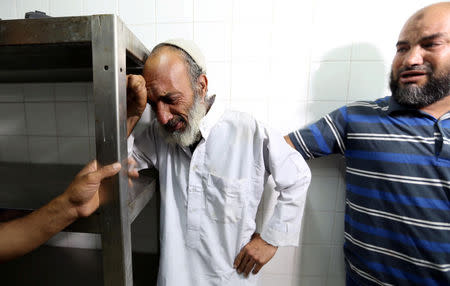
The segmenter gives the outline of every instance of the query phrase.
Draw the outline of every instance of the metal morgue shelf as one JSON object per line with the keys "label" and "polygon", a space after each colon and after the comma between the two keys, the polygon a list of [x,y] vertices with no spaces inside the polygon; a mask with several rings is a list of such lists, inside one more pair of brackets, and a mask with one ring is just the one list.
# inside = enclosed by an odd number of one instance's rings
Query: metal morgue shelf
{"label": "metal morgue shelf", "polygon": [[[130,225],[151,198],[154,192],[157,175],[153,174],[148,188],[139,191],[128,187],[127,166],[126,115],[126,73],[141,73],[144,64],[149,52],[116,15],[95,15],[91,16],[10,20],[0,21],[0,83],[51,82],[81,82],[92,81],[95,107],[95,127],[96,157],[100,164],[107,164],[117,161],[122,162],[122,169],[119,174],[106,181],[107,190],[101,194],[101,207],[99,211],[88,218],[80,220],[71,225],[67,230],[102,234],[103,273],[104,285],[122,285],[131,286],[133,282],[131,255],[131,242]],[[17,213],[21,213],[21,209],[36,209],[64,190],[75,174],[80,170],[81,166],[55,164],[27,164],[2,162],[0,166],[0,171],[11,187],[7,190],[0,190],[2,198],[0,205],[0,209],[15,209]]]}

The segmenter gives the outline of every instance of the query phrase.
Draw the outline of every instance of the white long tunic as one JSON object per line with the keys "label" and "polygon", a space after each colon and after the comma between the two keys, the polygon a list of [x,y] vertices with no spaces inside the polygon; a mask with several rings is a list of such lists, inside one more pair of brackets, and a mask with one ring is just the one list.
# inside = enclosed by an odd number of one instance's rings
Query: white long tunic
{"label": "white long tunic", "polygon": [[276,191],[280,192],[274,213],[266,227],[261,233],[262,239],[276,246],[297,246],[307,190],[310,180],[310,171],[302,157],[286,143],[281,135],[266,128],[249,115],[233,111],[224,111],[216,101],[202,120],[200,126],[202,138],[193,153],[187,148],[167,144],[158,132],[156,120],[152,121],[147,129],[135,139],[130,135],[129,146],[134,143],[132,155],[138,164],[138,170],[155,166],[159,171],[161,198],[161,253],[158,286],[221,286],[256,285],[257,275],[250,274],[248,278],[237,273],[233,266],[234,259],[255,231],[255,217],[268,175],[272,174],[276,187]]}

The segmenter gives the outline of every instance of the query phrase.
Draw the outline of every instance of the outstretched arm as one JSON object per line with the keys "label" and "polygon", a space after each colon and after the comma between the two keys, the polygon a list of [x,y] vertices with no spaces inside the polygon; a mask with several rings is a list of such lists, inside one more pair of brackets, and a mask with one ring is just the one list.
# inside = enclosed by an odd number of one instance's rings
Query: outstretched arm
{"label": "outstretched arm", "polygon": [[99,206],[99,188],[103,179],[117,174],[121,167],[120,163],[116,163],[99,168],[96,161],[90,161],[77,175],[65,192],[51,201],[46,205],[25,217],[4,223],[0,224],[0,262],[6,261],[25,254],[33,250],[80,217],[86,217],[92,214]]}

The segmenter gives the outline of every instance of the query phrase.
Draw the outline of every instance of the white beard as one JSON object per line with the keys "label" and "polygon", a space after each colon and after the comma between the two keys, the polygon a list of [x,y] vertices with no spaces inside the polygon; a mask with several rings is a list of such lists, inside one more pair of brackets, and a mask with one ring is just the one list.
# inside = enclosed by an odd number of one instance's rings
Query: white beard
{"label": "white beard", "polygon": [[186,128],[182,131],[169,132],[158,122],[158,128],[160,135],[164,138],[167,143],[172,144],[177,144],[183,147],[187,147],[195,143],[200,140],[201,136],[199,125],[201,120],[206,114],[206,104],[202,103],[200,96],[194,94],[194,102],[188,114],[188,120],[186,124]]}

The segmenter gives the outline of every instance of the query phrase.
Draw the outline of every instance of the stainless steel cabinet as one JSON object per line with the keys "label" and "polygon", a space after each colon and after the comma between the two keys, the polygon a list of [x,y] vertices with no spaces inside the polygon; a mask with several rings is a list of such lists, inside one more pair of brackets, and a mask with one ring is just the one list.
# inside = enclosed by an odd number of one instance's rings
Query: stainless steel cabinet
{"label": "stainless steel cabinet", "polygon": [[[140,73],[149,52],[116,15],[96,15],[92,16],[32,19],[0,21],[0,83],[57,82],[92,81],[95,107],[95,142],[97,159],[102,165],[118,161],[124,166],[118,175],[107,181],[108,190],[101,195],[102,206],[99,212],[86,219],[76,222],[70,229],[85,232],[100,233],[102,238],[104,285],[132,285],[131,244],[130,225],[152,196],[155,185],[155,179],[151,182],[149,187],[139,192],[128,188],[126,130],[126,73]],[[8,195],[2,195],[0,208],[7,209],[38,208],[55,194],[48,190],[60,191],[65,182],[70,181],[79,166],[72,166],[53,164],[26,164],[1,162],[0,169],[5,179],[10,181],[11,187],[14,191],[8,190]],[[26,193],[31,188],[38,188],[38,192]]]}

